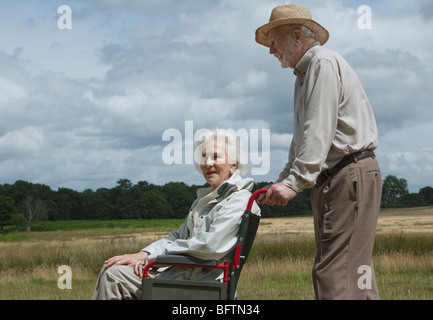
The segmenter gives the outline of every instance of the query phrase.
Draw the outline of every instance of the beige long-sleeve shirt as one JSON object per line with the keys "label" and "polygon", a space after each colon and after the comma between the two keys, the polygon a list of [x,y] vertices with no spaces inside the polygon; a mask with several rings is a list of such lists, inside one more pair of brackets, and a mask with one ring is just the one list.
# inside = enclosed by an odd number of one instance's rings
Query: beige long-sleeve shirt
{"label": "beige long-sleeve shirt", "polygon": [[369,101],[357,76],[350,66],[338,53],[323,47],[316,43],[303,56],[294,69],[294,73],[297,77],[294,94],[294,131],[287,164],[276,182],[282,182],[297,192],[314,186],[316,180],[322,171],[333,168],[345,155],[368,149],[373,151],[378,145],[378,138],[376,122]]}

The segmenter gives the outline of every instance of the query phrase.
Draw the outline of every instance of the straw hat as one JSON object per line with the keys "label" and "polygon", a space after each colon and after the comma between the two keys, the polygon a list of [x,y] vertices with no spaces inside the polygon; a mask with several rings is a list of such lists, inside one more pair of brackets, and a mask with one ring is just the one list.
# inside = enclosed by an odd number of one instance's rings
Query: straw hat
{"label": "straw hat", "polygon": [[267,47],[271,47],[268,38],[268,32],[274,28],[282,25],[293,24],[297,24],[306,26],[315,34],[316,38],[322,45],[327,42],[329,35],[328,31],[323,27],[312,19],[312,15],[308,10],[301,6],[293,4],[287,4],[289,5],[284,5],[274,8],[270,17],[269,22],[256,30],[256,42]]}

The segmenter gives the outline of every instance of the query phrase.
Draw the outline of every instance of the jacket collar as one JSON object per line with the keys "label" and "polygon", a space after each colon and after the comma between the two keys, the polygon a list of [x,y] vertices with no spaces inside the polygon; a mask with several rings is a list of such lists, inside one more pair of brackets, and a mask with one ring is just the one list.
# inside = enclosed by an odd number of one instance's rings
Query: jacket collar
{"label": "jacket collar", "polygon": [[[218,198],[222,198],[228,193],[239,190],[244,189],[252,190],[254,183],[251,178],[242,178],[238,171],[235,171],[233,175],[229,179],[225,181],[217,188]],[[197,197],[199,199],[213,191],[211,187],[201,188],[197,190]]]}

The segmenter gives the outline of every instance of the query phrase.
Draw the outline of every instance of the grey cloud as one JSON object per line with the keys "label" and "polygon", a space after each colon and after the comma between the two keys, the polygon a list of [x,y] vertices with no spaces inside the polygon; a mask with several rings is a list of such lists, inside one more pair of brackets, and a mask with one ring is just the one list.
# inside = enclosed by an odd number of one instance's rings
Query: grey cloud
{"label": "grey cloud", "polygon": [[384,134],[390,130],[417,123],[425,123],[433,120],[433,117],[429,109],[430,92],[427,83],[433,81],[430,67],[412,52],[392,49],[386,49],[382,51],[359,48],[344,54],[358,74],[361,80],[373,107],[381,134]]}
{"label": "grey cloud", "polygon": [[[24,40],[11,55],[0,50],[0,112],[0,175],[10,182],[19,178],[60,186],[79,188],[112,187],[119,178],[147,180],[154,183],[181,180],[195,170],[189,165],[166,166],[161,161],[162,150],[167,143],[161,140],[164,130],[174,128],[185,134],[185,121],[193,121],[195,131],[201,128],[272,129],[271,171],[268,176],[255,177],[258,181],[275,179],[287,159],[288,146],[292,131],[293,88],[295,77],[291,69],[282,69],[276,59],[254,41],[254,30],[267,21],[272,8],[281,2],[245,1],[164,1],[110,1],[71,3],[75,29],[60,38],[46,39],[48,45],[60,43],[58,50],[65,62],[77,67],[90,68],[92,62],[86,58],[78,61],[67,49],[82,46],[95,54],[91,59],[103,65],[106,71],[100,78],[76,78],[66,73],[49,71],[37,65],[37,58],[45,54],[39,52],[26,60],[21,56],[29,50]],[[362,33],[356,30],[356,10],[345,7],[339,2],[330,2],[323,6],[309,1],[323,24],[331,30],[341,30],[330,43],[338,50],[344,48],[344,55],[359,75],[373,106],[381,132],[386,133],[415,123],[431,121],[429,84],[432,76],[428,51],[415,52],[413,48],[384,41],[381,47],[376,46],[380,32]],[[202,183],[202,178],[198,175],[185,182]],[[395,21],[389,18],[380,21],[390,28]],[[357,31],[356,35],[342,32],[349,26]],[[11,138],[19,142],[14,147]],[[92,35],[89,39],[83,30]]]}
{"label": "grey cloud", "polygon": [[162,14],[166,15],[186,11],[191,11],[199,13],[203,11],[207,11],[210,5],[209,2],[205,2],[201,0],[185,0],[181,1],[175,0],[161,0],[157,1],[141,0],[101,0],[99,3],[100,7],[111,10],[123,10],[134,11],[134,12],[138,10],[153,14]]}
{"label": "grey cloud", "polygon": [[346,53],[345,56],[352,64],[358,68],[375,70],[392,68],[405,70],[408,69],[417,71],[424,67],[423,66],[419,58],[415,56],[412,52],[386,48],[383,52],[377,50],[362,48],[356,48]]}
{"label": "grey cloud", "polygon": [[425,21],[429,21],[433,16],[433,2],[430,0],[419,0],[420,12],[421,15]]}

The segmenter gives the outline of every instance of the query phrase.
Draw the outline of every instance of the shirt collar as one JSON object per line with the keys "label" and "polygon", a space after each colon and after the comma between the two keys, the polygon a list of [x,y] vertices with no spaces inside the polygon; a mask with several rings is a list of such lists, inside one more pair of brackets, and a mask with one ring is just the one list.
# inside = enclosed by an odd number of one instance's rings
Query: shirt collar
{"label": "shirt collar", "polygon": [[294,69],[294,73],[302,84],[304,81],[308,67],[314,55],[316,50],[313,50],[314,47],[320,46],[320,42],[314,42],[310,47],[297,64],[295,68]]}

